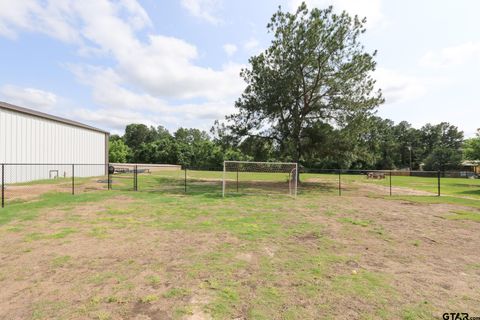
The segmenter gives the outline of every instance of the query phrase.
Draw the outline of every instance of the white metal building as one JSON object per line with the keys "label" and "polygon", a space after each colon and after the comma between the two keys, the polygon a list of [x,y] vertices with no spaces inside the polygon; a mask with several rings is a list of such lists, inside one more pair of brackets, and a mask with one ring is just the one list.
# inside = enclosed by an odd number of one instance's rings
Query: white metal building
{"label": "white metal building", "polygon": [[[108,143],[109,133],[99,129],[70,120],[50,115],[44,113],[3,102],[0,102],[0,164],[7,164],[9,174],[5,179],[10,183],[52,178],[56,176],[61,177],[68,177],[72,175],[72,164],[75,164],[75,176],[97,176],[104,175],[108,169]],[[19,164],[37,164],[35,165],[17,165]]]}

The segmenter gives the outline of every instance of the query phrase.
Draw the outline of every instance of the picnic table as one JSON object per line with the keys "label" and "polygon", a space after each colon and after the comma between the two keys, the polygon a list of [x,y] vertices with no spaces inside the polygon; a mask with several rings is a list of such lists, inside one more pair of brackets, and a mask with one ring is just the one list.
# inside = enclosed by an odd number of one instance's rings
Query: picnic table
{"label": "picnic table", "polygon": [[[135,172],[135,170],[134,168],[122,167],[114,167],[114,173],[120,173],[118,174],[125,173]],[[142,169],[137,169],[137,173],[151,173],[149,168],[140,168]]]}
{"label": "picnic table", "polygon": [[385,179],[385,173],[383,172],[368,172],[367,175],[367,179]]}

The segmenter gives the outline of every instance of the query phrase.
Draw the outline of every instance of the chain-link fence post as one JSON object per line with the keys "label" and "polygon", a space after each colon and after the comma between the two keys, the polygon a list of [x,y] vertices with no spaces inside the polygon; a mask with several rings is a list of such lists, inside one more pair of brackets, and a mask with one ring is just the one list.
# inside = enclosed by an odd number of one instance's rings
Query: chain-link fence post
{"label": "chain-link fence post", "polygon": [[341,170],[338,170],[338,188],[339,196],[341,196],[342,195],[341,190]]}
{"label": "chain-link fence post", "polygon": [[1,169],[1,180],[2,178],[1,185],[1,205],[3,209],[4,207],[4,202],[5,204],[4,198],[5,192],[5,164],[2,164]]}
{"label": "chain-link fence post", "polygon": [[110,168],[110,164],[108,164],[107,169],[107,190],[111,190],[111,177]]}
{"label": "chain-link fence post", "polygon": [[76,194],[75,193],[75,166],[76,165],[72,164],[72,195]]}
{"label": "chain-link fence post", "polygon": [[139,166],[135,165],[134,170],[134,191],[138,191],[138,167]]}
{"label": "chain-link fence post", "polygon": [[390,170],[389,175],[389,193],[391,197],[392,195],[392,170]]}
{"label": "chain-link fence post", "polygon": [[185,164],[184,169],[184,192],[187,193],[187,167]]}
{"label": "chain-link fence post", "polygon": [[438,192],[437,196],[440,197],[441,193],[441,174],[440,169],[437,173],[437,188]]}

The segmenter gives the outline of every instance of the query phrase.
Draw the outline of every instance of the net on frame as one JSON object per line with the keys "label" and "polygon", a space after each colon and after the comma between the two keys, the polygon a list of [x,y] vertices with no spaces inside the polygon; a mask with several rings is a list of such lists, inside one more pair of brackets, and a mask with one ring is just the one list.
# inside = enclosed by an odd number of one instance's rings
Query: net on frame
{"label": "net on frame", "polygon": [[239,161],[224,161],[222,185],[222,192],[223,196],[235,194],[257,194],[280,195],[289,195],[296,198],[298,183],[298,163],[274,162],[261,162]]}

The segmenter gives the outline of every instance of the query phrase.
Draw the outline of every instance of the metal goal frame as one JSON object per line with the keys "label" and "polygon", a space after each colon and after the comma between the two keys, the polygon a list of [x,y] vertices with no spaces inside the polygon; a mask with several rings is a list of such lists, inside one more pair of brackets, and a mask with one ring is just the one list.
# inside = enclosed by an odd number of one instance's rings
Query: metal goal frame
{"label": "metal goal frame", "polygon": [[[298,163],[292,162],[266,162],[244,161],[224,161],[223,164],[222,189],[222,197],[225,197],[226,186],[226,182],[227,164],[247,164],[271,166],[285,165],[286,166],[292,166],[290,170],[283,173],[289,173],[288,189],[289,187],[289,195],[295,198],[297,197],[298,183]],[[238,188],[238,169],[237,171],[237,190]],[[266,173],[271,172],[266,170],[264,171],[259,171]],[[258,171],[249,171],[252,172],[260,172]],[[241,171],[244,172],[250,172],[248,171]]]}

